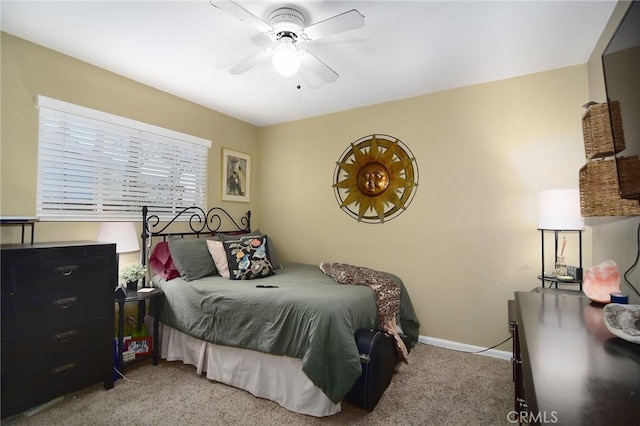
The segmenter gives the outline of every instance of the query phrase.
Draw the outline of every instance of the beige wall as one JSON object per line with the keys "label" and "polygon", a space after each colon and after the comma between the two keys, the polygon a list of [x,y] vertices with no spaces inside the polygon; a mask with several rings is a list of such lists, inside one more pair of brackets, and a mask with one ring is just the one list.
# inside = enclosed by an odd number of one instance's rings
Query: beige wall
{"label": "beige wall", "polygon": [[[259,225],[258,188],[252,181],[252,203],[220,203],[221,147],[228,147],[257,156],[258,129],[254,126],[107,71],[2,32],[1,92],[2,124],[1,138],[0,215],[5,216],[34,216],[36,199],[38,116],[35,99],[38,94],[156,125],[177,131],[212,140],[208,161],[208,205],[223,205],[237,215],[252,209],[254,224]],[[95,239],[98,223],[76,223],[42,222],[36,225],[36,241],[50,241]],[[20,237],[18,227],[2,227],[2,242],[17,242]],[[259,170],[259,162],[253,162],[253,177]]]}
{"label": "beige wall", "polygon": [[[392,272],[402,277],[411,295],[422,326],[420,332],[424,335],[483,346],[495,344],[507,336],[507,300],[518,290],[527,291],[539,285],[536,276],[540,271],[540,238],[537,228],[537,194],[540,189],[578,186],[578,170],[584,159],[581,125],[582,104],[588,99],[586,66],[582,65],[522,77],[443,92],[260,129],[260,160],[261,228],[277,238],[278,249],[287,260],[315,263],[326,261],[347,262]],[[420,172],[420,183],[414,201],[402,215],[382,225],[358,223],[339,209],[331,185],[336,161],[350,142],[371,133],[385,133],[400,138],[415,154]],[[590,253],[585,249],[585,262],[590,261]]]}

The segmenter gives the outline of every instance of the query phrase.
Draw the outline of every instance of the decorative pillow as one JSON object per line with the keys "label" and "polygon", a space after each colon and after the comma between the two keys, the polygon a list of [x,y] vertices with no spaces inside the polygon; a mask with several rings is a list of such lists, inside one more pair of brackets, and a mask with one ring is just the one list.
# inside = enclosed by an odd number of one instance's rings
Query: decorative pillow
{"label": "decorative pillow", "polygon": [[275,274],[269,255],[267,240],[267,236],[258,236],[251,238],[246,238],[234,241],[223,241],[223,245],[226,253],[230,276],[231,280],[246,280],[266,277]]}
{"label": "decorative pillow", "polygon": [[177,270],[170,253],[169,247],[167,242],[159,242],[155,247],[149,259],[149,266],[154,273],[160,276],[166,281],[171,280],[180,276],[179,270]]}
{"label": "decorative pillow", "polygon": [[[280,261],[276,251],[275,246],[272,239],[268,234],[264,234],[268,239],[267,245],[271,261],[274,269],[282,269],[283,267]],[[259,236],[263,236],[259,229],[258,230],[243,234],[239,236],[234,234],[228,235],[220,234],[216,237],[224,241],[228,241],[233,240],[233,241],[256,237]]]}
{"label": "decorative pillow", "polygon": [[271,261],[274,268],[275,269],[281,269],[284,267],[283,266],[277,253],[275,245],[272,238],[267,234],[265,234],[268,240],[267,244]]}
{"label": "decorative pillow", "polygon": [[221,276],[228,279],[230,278],[229,270],[226,253],[222,241],[214,240],[207,240],[207,246],[210,254],[213,259],[214,263],[219,274]]}
{"label": "decorative pillow", "polygon": [[206,239],[194,238],[185,239],[183,238],[171,238],[168,243],[171,256],[180,275],[185,281],[190,281],[207,276],[214,275],[217,270],[214,262],[208,250]]}

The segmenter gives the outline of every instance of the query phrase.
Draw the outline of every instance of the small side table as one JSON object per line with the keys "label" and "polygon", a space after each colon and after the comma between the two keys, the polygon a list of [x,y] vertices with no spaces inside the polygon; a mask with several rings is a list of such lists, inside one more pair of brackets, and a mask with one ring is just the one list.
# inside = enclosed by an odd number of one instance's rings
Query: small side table
{"label": "small side table", "polygon": [[[127,291],[126,297],[116,297],[115,302],[119,305],[118,328],[118,367],[123,368],[124,334],[124,304],[132,302],[138,302],[138,313],[137,326],[140,330],[146,314],[146,301],[154,299],[163,294],[163,290],[159,288],[155,288],[149,292]],[[159,303],[151,303],[153,319],[153,338],[152,361],[153,365],[157,365],[159,357],[159,346],[158,342],[159,336],[159,332],[158,327],[159,323],[158,319],[159,315]]]}
{"label": "small side table", "polygon": [[37,217],[10,217],[0,217],[0,224],[7,225],[21,225],[21,243],[24,244],[25,240],[25,226],[31,226],[31,237],[30,242],[33,246],[34,242],[35,223],[39,220]]}

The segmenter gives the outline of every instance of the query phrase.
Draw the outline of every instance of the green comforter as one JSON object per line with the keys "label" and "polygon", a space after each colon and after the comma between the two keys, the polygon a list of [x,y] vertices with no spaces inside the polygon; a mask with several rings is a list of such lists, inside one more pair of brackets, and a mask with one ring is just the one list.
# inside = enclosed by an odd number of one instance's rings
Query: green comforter
{"label": "green comforter", "polygon": [[[361,373],[361,363],[353,334],[359,328],[377,328],[377,312],[372,290],[368,286],[340,285],[314,265],[288,263],[273,276],[247,281],[234,281],[215,276],[187,282],[179,278],[169,281],[153,279],[157,286],[163,289],[164,297],[160,299],[160,321],[191,336],[213,343],[302,359],[302,370],[335,404],[343,398]],[[410,299],[400,279],[390,274],[392,278],[402,286],[400,317],[402,327],[413,345],[417,341],[419,325]],[[279,288],[258,288],[257,285],[277,285]]]}

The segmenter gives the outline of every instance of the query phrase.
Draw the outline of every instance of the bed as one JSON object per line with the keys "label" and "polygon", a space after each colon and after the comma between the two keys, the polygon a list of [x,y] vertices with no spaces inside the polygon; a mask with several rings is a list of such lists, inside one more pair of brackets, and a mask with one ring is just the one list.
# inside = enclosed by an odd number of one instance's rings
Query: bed
{"label": "bed", "polygon": [[[158,299],[161,328],[160,351],[162,359],[195,365],[198,374],[206,373],[207,378],[247,390],[256,396],[269,399],[292,411],[313,416],[327,416],[340,412],[342,400],[361,373],[360,355],[354,337],[355,330],[366,328],[378,329],[376,301],[370,287],[340,284],[313,265],[280,261],[273,240],[267,235],[251,229],[251,212],[236,220],[224,209],[215,207],[207,211],[194,207],[180,211],[169,221],[163,222],[145,207],[143,211],[143,262],[150,267],[152,285],[163,289],[164,295]],[[387,274],[401,289],[398,324],[411,346],[417,341],[419,325],[410,298],[399,276]]]}

